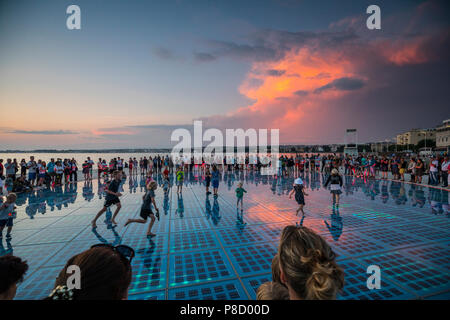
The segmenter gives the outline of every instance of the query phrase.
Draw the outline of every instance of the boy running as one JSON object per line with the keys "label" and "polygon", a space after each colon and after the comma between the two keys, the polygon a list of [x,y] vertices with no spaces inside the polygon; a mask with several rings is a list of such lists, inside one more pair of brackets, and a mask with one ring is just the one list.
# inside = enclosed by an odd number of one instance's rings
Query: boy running
{"label": "boy running", "polygon": [[92,222],[92,228],[96,228],[96,222],[99,217],[112,205],[116,205],[116,210],[111,220],[112,224],[117,225],[117,223],[115,220],[116,217],[121,208],[121,204],[119,198],[119,197],[123,195],[119,192],[119,188],[122,180],[122,175],[120,171],[115,171],[113,174],[114,179],[110,183],[105,190],[106,194],[105,201],[103,208],[98,212],[96,216]]}

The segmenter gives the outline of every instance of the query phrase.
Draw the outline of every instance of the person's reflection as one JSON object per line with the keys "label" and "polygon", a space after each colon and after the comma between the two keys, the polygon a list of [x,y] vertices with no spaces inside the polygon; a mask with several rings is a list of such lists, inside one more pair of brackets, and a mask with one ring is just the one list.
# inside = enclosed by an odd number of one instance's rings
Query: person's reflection
{"label": "person's reflection", "polygon": [[180,218],[183,218],[184,214],[184,208],[183,195],[181,194],[177,194],[177,213],[181,214],[180,215]]}
{"label": "person's reflection", "polygon": [[442,190],[442,205],[443,213],[448,217],[450,217],[450,212],[449,203],[448,194],[449,192],[445,190]]}
{"label": "person's reflection", "polygon": [[216,195],[214,195],[213,200],[212,216],[212,220],[214,225],[217,225],[221,218],[220,213],[220,207],[218,201],[218,196]]}
{"label": "person's reflection", "polygon": [[97,190],[98,198],[101,199],[104,197],[105,189],[105,183],[103,183],[100,181],[98,181],[98,188]]}
{"label": "person's reflection", "polygon": [[109,221],[108,220],[107,226],[107,230],[111,230],[114,236],[114,240],[111,241],[111,242],[106,239],[98,232],[98,228],[91,228],[91,232],[95,235],[100,242],[107,244],[111,244],[114,246],[119,245],[121,242],[121,238],[119,234],[116,230],[116,226],[114,225]]}
{"label": "person's reflection", "polygon": [[[156,243],[153,239],[153,237],[147,237],[148,241],[148,246],[140,249],[136,250],[136,253],[141,256],[151,256],[156,250]],[[144,265],[148,267],[150,267],[146,264],[146,260],[148,259],[144,259]]]}
{"label": "person's reflection", "polygon": [[413,207],[419,206],[417,207],[422,208],[424,207],[426,201],[423,188],[422,186],[415,186],[414,191],[413,199],[412,203]]}
{"label": "person's reflection", "polygon": [[11,243],[11,239],[9,238],[7,238],[6,241],[6,245],[7,247],[5,248],[2,241],[0,241],[0,256],[9,255],[13,255],[13,248]]}
{"label": "person's reflection", "polygon": [[296,222],[296,226],[299,227],[303,226],[304,220],[306,216],[307,215],[303,215],[300,221],[301,222]]}
{"label": "person's reflection", "polygon": [[429,197],[431,209],[431,213],[435,215],[442,214],[443,212],[442,204],[442,200],[441,198],[442,194],[440,189],[433,188],[429,188]]}
{"label": "person's reflection", "polygon": [[169,192],[165,192],[164,195],[163,206],[164,214],[167,215],[168,215],[169,211]]}
{"label": "person's reflection", "polygon": [[388,186],[388,181],[383,181],[381,187],[381,199],[383,203],[387,203],[388,199],[389,199]]}
{"label": "person's reflection", "polygon": [[91,180],[87,180],[83,182],[85,183],[84,184],[82,190],[83,197],[86,201],[90,202],[94,197],[94,194],[92,190],[92,182]]}
{"label": "person's reflection", "polygon": [[343,222],[342,218],[339,213],[339,205],[333,205],[332,209],[331,220],[331,224],[330,226],[326,220],[323,220],[325,224],[330,233],[335,241],[338,241],[343,231]]}
{"label": "person's reflection", "polygon": [[140,192],[144,192],[145,190],[145,186],[146,180],[144,176],[142,174],[140,177],[140,182],[139,184],[140,188]]}
{"label": "person's reflection", "polygon": [[207,219],[210,219],[208,218],[212,217],[211,203],[209,197],[211,195],[207,194],[206,196],[205,203],[205,210]]}

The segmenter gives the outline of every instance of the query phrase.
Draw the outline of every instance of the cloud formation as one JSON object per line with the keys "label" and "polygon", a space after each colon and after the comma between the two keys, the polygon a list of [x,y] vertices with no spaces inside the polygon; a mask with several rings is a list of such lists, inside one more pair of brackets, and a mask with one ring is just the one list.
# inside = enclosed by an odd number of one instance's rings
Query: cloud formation
{"label": "cloud formation", "polygon": [[[264,30],[250,35],[248,44],[239,44],[215,41],[217,57],[230,57],[252,61],[251,68],[239,88],[239,92],[253,102],[230,113],[201,118],[211,127],[226,128],[279,128],[282,141],[289,143],[341,142],[346,127],[355,127],[354,119],[361,119],[359,123],[366,123],[365,127],[360,127],[362,139],[373,140],[389,137],[401,129],[395,121],[387,123],[381,119],[404,117],[405,130],[414,126],[418,114],[405,112],[406,106],[411,110],[423,109],[424,97],[435,97],[433,105],[436,114],[444,112],[448,95],[444,92],[436,94],[436,90],[450,84],[449,77],[438,70],[448,70],[448,56],[450,45],[449,25],[431,28],[411,29],[411,23],[407,23],[395,33],[368,33],[367,29],[354,29],[360,19],[350,18],[331,25],[329,30],[316,32],[291,32],[276,30]],[[374,120],[361,121],[368,117],[379,119],[387,129],[382,130],[372,128]],[[427,9],[420,5],[408,18],[402,17],[402,21],[418,20],[416,12]],[[395,22],[395,17],[387,17],[386,28]],[[434,23],[431,18],[425,24],[429,26]],[[420,94],[419,100],[411,97]],[[416,21],[415,25],[425,25]],[[378,136],[369,133],[379,132]],[[421,14],[429,19],[430,15]]]}

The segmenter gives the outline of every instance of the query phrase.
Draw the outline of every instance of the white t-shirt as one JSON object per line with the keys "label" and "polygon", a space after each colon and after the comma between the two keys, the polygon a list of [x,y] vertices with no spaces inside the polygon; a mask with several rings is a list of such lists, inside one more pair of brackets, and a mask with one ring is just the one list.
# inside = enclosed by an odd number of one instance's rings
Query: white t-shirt
{"label": "white t-shirt", "polygon": [[29,168],[29,173],[36,173],[36,162],[29,161],[27,164],[28,170]]}
{"label": "white t-shirt", "polygon": [[437,160],[433,160],[430,165],[430,172],[437,172],[438,170],[438,166],[439,164]]}
{"label": "white t-shirt", "polygon": [[450,161],[444,161],[441,166],[441,170],[444,171],[448,171],[448,168],[450,164]]}

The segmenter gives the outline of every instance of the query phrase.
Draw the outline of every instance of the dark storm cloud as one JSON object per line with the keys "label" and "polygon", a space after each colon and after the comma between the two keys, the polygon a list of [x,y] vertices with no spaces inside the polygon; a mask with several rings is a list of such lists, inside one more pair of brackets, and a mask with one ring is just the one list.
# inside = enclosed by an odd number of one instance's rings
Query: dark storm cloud
{"label": "dark storm cloud", "polygon": [[364,85],[364,81],[360,79],[354,78],[343,77],[335,80],[321,87],[314,90],[314,93],[320,93],[326,90],[332,89],[346,91],[357,90],[363,87]]}
{"label": "dark storm cloud", "polygon": [[272,69],[267,71],[267,75],[277,77],[284,75],[286,72],[286,70],[280,70]]}
{"label": "dark storm cloud", "polygon": [[308,93],[308,91],[302,90],[297,90],[299,91],[295,91],[294,94],[298,96],[306,96]]}

